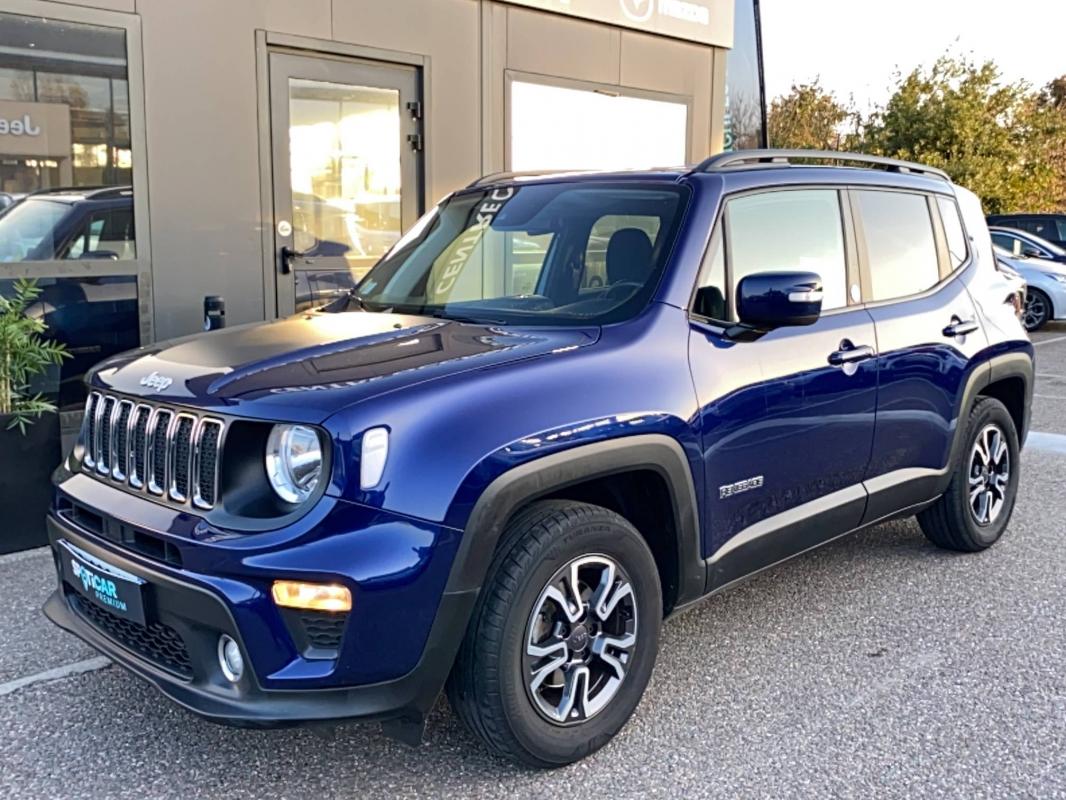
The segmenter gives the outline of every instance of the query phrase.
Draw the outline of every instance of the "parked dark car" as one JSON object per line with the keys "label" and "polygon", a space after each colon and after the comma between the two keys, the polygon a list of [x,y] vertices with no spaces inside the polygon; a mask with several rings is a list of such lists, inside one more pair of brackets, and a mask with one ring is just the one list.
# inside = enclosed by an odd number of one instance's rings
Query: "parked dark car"
{"label": "parked dark car", "polygon": [[[132,192],[129,187],[48,189],[25,197],[0,214],[0,261],[128,260],[135,257]],[[61,367],[57,394],[54,375],[49,385],[33,387],[55,397],[61,408],[79,408],[85,401],[84,373],[102,359],[137,346],[140,340],[136,275],[76,276],[39,279],[42,294],[28,312],[42,319],[49,327],[49,336],[65,344],[71,356]],[[0,296],[7,290],[11,281],[0,280]]]}
{"label": "parked dark car", "polygon": [[1066,247],[1066,214],[1004,214],[987,216],[987,221],[990,226],[1013,228],[1036,235],[1060,247]]}
{"label": "parked dark car", "polygon": [[[978,199],[935,169],[875,157],[788,151],[746,151],[712,158],[689,170],[487,177],[447,197],[397,244],[343,300],[297,317],[166,342],[107,360],[92,372],[81,438],[56,476],[56,502],[48,523],[59,579],[45,614],[185,707],[219,722],[256,727],[344,719],[380,720],[389,733],[415,743],[442,688],[459,717],[495,752],[540,768],[572,763],[609,742],[636,709],[654,667],[662,619],[791,556],[884,520],[916,515],[926,536],[940,548],[982,551],[1004,535],[1015,504],[1033,384],[1033,348],[1014,311],[1014,287],[998,273]],[[511,256],[534,240],[545,245],[531,293],[528,258],[516,279]],[[844,161],[860,168],[806,164],[810,159]]]}
{"label": "parked dark car", "polygon": [[126,260],[135,258],[135,247],[132,190],[129,186],[111,187],[63,188],[33,193],[12,206],[0,219],[0,262],[85,259]]}

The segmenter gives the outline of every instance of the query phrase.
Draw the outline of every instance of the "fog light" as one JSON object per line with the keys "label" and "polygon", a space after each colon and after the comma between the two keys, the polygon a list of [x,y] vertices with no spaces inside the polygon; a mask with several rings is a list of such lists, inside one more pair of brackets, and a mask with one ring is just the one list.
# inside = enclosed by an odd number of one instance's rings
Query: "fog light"
{"label": "fog light", "polygon": [[318,611],[350,611],[352,604],[351,594],[347,587],[334,584],[320,584],[291,581],[274,581],[272,588],[272,596],[277,606]]}
{"label": "fog light", "polygon": [[232,683],[238,683],[243,675],[244,665],[243,656],[237,643],[230,635],[223,634],[218,640],[218,656],[220,667],[225,677]]}

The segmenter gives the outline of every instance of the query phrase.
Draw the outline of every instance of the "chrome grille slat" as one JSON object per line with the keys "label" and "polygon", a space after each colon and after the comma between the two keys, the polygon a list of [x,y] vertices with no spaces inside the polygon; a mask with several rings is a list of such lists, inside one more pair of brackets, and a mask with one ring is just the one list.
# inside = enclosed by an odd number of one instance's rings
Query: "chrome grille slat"
{"label": "chrome grille slat", "polygon": [[159,495],[164,493],[167,482],[167,467],[168,441],[171,426],[174,420],[174,414],[169,409],[157,408],[153,413],[149,426],[147,476],[148,474],[148,488],[151,493]]}
{"label": "chrome grille slat", "polygon": [[101,396],[98,392],[92,392],[87,401],[83,425],[83,440],[85,448],[84,462],[86,467],[91,469],[95,467],[96,453],[97,410]]}
{"label": "chrome grille slat", "polygon": [[106,395],[102,402],[98,404],[97,417],[97,441],[96,468],[98,472],[106,475],[110,472],[112,439],[111,435],[113,412],[117,404],[115,398]]}
{"label": "chrome grille slat", "polygon": [[218,460],[224,427],[223,423],[217,419],[205,418],[200,421],[196,436],[196,445],[194,449],[193,486],[193,504],[200,508],[212,508],[216,500],[218,488]]}
{"label": "chrome grille slat", "polygon": [[87,400],[82,426],[83,468],[98,478],[121,484],[135,491],[146,491],[169,503],[208,510],[217,503],[222,444],[227,426],[223,420],[165,406],[159,406],[94,391]]}
{"label": "chrome grille slat", "polygon": [[189,498],[189,486],[191,479],[191,472],[194,431],[197,423],[197,418],[191,414],[179,413],[175,418],[172,432],[168,439],[168,459],[169,493],[170,499],[183,503]]}
{"label": "chrome grille slat", "polygon": [[125,481],[128,470],[128,443],[130,416],[133,406],[132,400],[121,400],[115,406],[112,414],[111,435],[111,477],[118,481]]}

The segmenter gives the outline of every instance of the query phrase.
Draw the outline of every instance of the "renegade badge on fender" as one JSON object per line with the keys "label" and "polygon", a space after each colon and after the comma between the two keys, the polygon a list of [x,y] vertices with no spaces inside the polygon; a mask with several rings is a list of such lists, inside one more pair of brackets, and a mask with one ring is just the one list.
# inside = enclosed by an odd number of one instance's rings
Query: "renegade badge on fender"
{"label": "renegade badge on fender", "polygon": [[217,721],[251,727],[346,719],[375,720],[406,741],[419,740],[425,715],[444,688],[457,715],[496,752],[540,768],[572,763],[607,743],[634,712],[653,670],[663,617],[777,562],[886,518],[915,515],[934,544],[963,552],[988,548],[1005,532],[1015,501],[1033,383],[1033,349],[1012,307],[976,197],[933,168],[874,157],[785,151],[750,151],[713,157],[693,169],[628,173],[491,176],[449,196],[403,237],[348,296],[297,317],[153,345],[104,362],[91,372],[82,435],[60,471],[49,527],[60,584],[45,606],[48,616],[191,710]]}

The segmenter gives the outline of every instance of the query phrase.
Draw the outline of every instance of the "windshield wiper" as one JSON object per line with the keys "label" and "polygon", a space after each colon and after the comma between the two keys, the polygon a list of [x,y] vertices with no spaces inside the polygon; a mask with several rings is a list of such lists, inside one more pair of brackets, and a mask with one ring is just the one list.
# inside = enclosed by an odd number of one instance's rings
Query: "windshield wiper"
{"label": "windshield wiper", "polygon": [[452,313],[442,309],[422,312],[418,315],[464,323],[486,325],[506,325],[508,321],[504,320],[482,317],[477,317]]}

